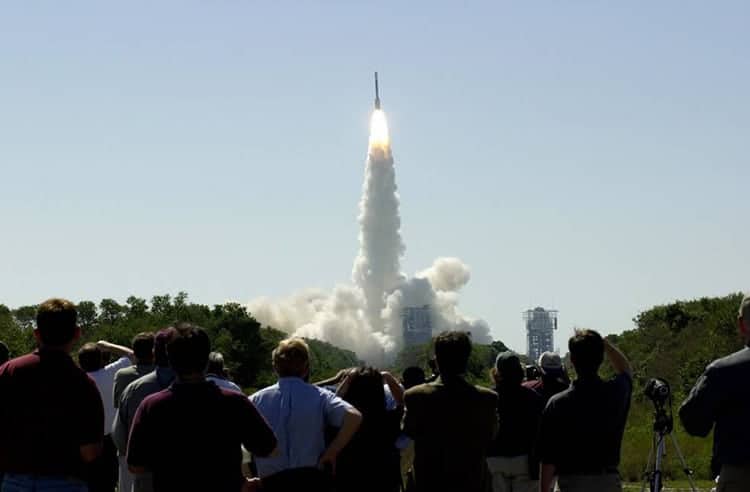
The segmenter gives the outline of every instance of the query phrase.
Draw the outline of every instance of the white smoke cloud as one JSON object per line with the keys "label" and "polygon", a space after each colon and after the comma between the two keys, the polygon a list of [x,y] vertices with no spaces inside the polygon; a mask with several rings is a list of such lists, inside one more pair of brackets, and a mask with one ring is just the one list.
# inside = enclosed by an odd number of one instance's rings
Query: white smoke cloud
{"label": "white smoke cloud", "polygon": [[[458,293],[470,280],[470,268],[458,258],[437,258],[432,266],[409,278],[400,272],[400,262],[405,250],[400,231],[401,223],[394,163],[387,137],[387,128],[378,127],[378,140],[372,138],[366,164],[362,198],[359,206],[360,248],[351,273],[355,286],[339,285],[330,293],[317,289],[307,289],[280,300],[265,298],[255,299],[248,304],[248,309],[259,322],[294,335],[323,340],[343,348],[355,351],[360,358],[372,364],[381,365],[393,359],[404,344],[401,315],[403,308],[429,306],[434,334],[447,330],[471,331],[474,343],[491,343],[489,327],[486,321],[464,317],[458,310]],[[385,126],[384,114],[373,114],[373,127],[378,122]]]}

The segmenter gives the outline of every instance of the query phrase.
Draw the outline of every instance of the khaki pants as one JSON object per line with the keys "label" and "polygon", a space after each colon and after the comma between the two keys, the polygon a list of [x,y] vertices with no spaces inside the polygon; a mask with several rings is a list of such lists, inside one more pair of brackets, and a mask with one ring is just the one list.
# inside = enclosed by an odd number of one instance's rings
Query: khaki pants
{"label": "khaki pants", "polygon": [[118,492],[132,492],[133,482],[133,475],[129,471],[126,456],[118,456],[119,464],[119,485]]}
{"label": "khaki pants", "polygon": [[529,460],[527,455],[512,457],[488,457],[487,460],[488,467],[492,477],[493,492],[537,492],[538,488],[538,481],[530,479],[529,474]]}
{"label": "khaki pants", "polygon": [[622,492],[622,486],[619,474],[614,474],[591,475],[574,475],[560,476],[558,482],[561,492]]}
{"label": "khaki pants", "polygon": [[750,465],[738,466],[726,465],[722,465],[718,485],[717,492],[747,492],[750,488]]}

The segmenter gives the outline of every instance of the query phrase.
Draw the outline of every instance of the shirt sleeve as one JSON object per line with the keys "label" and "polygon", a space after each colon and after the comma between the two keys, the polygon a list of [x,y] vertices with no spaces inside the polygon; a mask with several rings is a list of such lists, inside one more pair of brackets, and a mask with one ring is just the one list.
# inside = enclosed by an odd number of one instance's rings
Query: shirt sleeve
{"label": "shirt sleeve", "polygon": [[698,380],[685,401],[682,404],[679,410],[680,419],[686,431],[690,434],[695,436],[706,437],[710,432],[713,427],[716,416],[716,409],[720,402],[722,396],[716,381],[716,371],[714,367],[709,365]]}
{"label": "shirt sleeve", "polygon": [[104,409],[102,399],[94,381],[85,375],[81,385],[80,402],[79,409],[76,415],[76,420],[75,424],[78,428],[79,444],[82,445],[99,443],[103,440],[104,420]]}
{"label": "shirt sleeve", "polygon": [[351,405],[336,395],[324,389],[321,393],[324,399],[324,415],[327,424],[334,427],[341,427],[346,414],[354,408]]}
{"label": "shirt sleeve", "polygon": [[152,418],[147,404],[141,404],[136,412],[130,432],[127,447],[127,462],[130,466],[143,467],[149,469],[153,462],[151,452],[153,449],[151,438],[155,436],[156,430],[151,428],[151,422]]}
{"label": "shirt sleeve", "polygon": [[113,377],[118,370],[131,366],[132,364],[131,360],[127,357],[121,357],[120,359],[105,366],[104,370],[108,373],[113,375]]}
{"label": "shirt sleeve", "polygon": [[267,422],[250,400],[242,395],[236,395],[236,403],[238,410],[238,417],[240,428],[241,442],[246,449],[255,455],[263,457],[271,454],[277,446],[277,440],[275,435]]}

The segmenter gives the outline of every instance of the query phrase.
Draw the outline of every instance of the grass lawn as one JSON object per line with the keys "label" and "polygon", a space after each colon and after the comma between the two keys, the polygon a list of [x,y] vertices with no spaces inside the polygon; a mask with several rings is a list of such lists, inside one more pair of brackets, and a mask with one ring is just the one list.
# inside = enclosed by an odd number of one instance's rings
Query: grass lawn
{"label": "grass lawn", "polygon": [[[691,492],[689,481],[685,480],[678,480],[676,481],[665,481],[663,491],[666,492]],[[703,480],[699,480],[695,482],[697,487],[700,492],[708,492],[715,486],[714,482]],[[623,489],[625,491],[630,492],[641,491],[642,483],[625,483]],[[648,492],[648,486],[645,490]]]}

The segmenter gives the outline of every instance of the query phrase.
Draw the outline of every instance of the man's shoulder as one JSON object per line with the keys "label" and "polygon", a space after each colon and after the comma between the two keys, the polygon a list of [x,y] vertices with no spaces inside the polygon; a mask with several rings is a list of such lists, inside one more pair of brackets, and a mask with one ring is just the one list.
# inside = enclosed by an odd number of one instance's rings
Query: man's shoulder
{"label": "man's shoulder", "polygon": [[2,365],[3,373],[11,374],[18,370],[22,370],[28,368],[33,368],[40,364],[40,356],[36,353],[32,353],[14,358]]}
{"label": "man's shoulder", "polygon": [[136,366],[132,365],[132,366],[121,368],[115,372],[115,379],[119,379],[124,378],[135,376],[138,374]]}
{"label": "man's shoulder", "polygon": [[259,401],[270,398],[273,398],[280,394],[280,390],[278,382],[276,384],[263,388],[255,392],[249,396],[249,399],[254,402]]}
{"label": "man's shoulder", "polygon": [[709,364],[706,370],[709,372],[720,373],[724,371],[739,368],[745,368],[750,372],[750,348],[745,347],[745,348],[726,356],[715,360]]}
{"label": "man's shoulder", "polygon": [[167,403],[173,398],[173,392],[168,388],[148,395],[144,398],[139,406],[145,409],[151,409]]}

